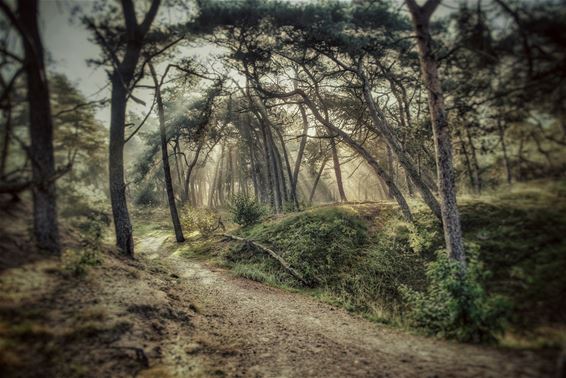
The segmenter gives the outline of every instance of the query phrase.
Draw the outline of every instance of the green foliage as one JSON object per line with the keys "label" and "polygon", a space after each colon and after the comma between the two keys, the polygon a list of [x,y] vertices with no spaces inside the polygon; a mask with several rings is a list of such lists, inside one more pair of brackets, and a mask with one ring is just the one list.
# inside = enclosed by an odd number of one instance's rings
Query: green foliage
{"label": "green foliage", "polygon": [[465,342],[496,342],[495,336],[503,332],[506,318],[508,316],[509,302],[503,297],[499,295],[490,295],[486,292],[485,283],[489,277],[490,273],[477,258],[477,254],[468,246],[467,250],[468,262],[467,269],[464,274],[459,263],[448,258],[445,251],[440,250],[436,261],[430,262],[427,266],[426,273],[429,283],[425,291],[417,291],[401,285],[401,292],[406,299],[410,306],[409,319],[413,326],[426,332],[431,335],[436,335]]}
{"label": "green foliage", "polygon": [[242,194],[236,194],[232,199],[229,208],[231,214],[234,222],[242,226],[250,226],[259,222],[262,217],[266,214],[266,209],[257,201],[252,197]]}
{"label": "green foliage", "polygon": [[153,207],[158,205],[160,201],[158,195],[155,190],[155,187],[153,183],[149,182],[141,187],[135,195],[134,199],[134,203],[139,206],[148,206]]}
{"label": "green foliage", "polygon": [[72,249],[64,251],[62,255],[63,270],[70,275],[77,277],[83,277],[87,272],[89,267],[96,266],[101,264],[101,259],[98,250],[94,248],[87,247],[82,249]]}
{"label": "green foliage", "polygon": [[218,216],[216,212],[212,210],[208,209],[200,208],[187,208],[183,213],[181,219],[184,228],[189,231],[193,231],[195,230],[199,231],[201,235],[206,236],[210,235],[217,229],[218,225]]}

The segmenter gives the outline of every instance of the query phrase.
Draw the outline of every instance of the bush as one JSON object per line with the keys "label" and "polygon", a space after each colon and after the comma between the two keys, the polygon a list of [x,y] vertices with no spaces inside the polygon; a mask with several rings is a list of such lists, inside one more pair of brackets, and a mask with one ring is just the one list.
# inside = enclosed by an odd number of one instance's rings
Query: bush
{"label": "bush", "polygon": [[234,222],[245,227],[258,223],[262,217],[266,212],[264,207],[252,197],[242,194],[236,194],[232,199],[229,209],[232,215]]}
{"label": "bush", "polygon": [[218,220],[217,213],[209,209],[205,209],[189,208],[184,211],[182,217],[182,221],[184,228],[191,231],[198,230],[203,236],[207,236],[213,233],[218,227]]}
{"label": "bush", "polygon": [[158,194],[155,190],[155,186],[151,183],[143,186],[135,195],[134,199],[134,203],[139,206],[148,206],[153,207],[158,205],[160,201]]}
{"label": "bush", "polygon": [[101,264],[101,258],[98,251],[95,249],[86,247],[82,249],[70,249],[63,251],[62,258],[63,268],[64,272],[76,277],[80,277],[85,275],[89,267],[96,266]]}
{"label": "bush", "polygon": [[485,282],[490,274],[479,261],[473,248],[468,248],[467,272],[462,276],[458,262],[449,259],[443,250],[438,251],[437,261],[429,263],[426,270],[426,275],[429,281],[427,289],[423,292],[414,290],[404,285],[400,286],[401,292],[410,306],[409,321],[413,326],[430,334],[465,342],[496,342],[495,335],[503,332],[505,320],[508,314],[509,304],[504,297],[496,295],[488,295],[484,287]]}

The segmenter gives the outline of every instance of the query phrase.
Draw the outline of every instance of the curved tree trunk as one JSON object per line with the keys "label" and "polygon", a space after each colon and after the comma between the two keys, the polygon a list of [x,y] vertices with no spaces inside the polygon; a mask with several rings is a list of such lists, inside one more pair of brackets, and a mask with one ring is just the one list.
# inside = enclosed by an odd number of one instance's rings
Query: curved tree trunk
{"label": "curved tree trunk", "polygon": [[336,145],[334,138],[330,138],[330,143],[333,161],[335,175],[339,194],[341,202],[347,202],[347,200],[344,189],[343,184],[341,168]]}
{"label": "curved tree trunk", "polygon": [[162,161],[168,204],[177,242],[183,242],[185,241],[176,205],[169,160],[168,149],[168,143],[166,134],[164,110],[159,81],[152,63],[150,61],[149,66],[154,83],[157,108],[158,112],[162,157]]}
{"label": "curved tree trunk", "polygon": [[314,182],[310,194],[309,199],[309,203],[312,203],[314,196],[317,187],[323,172],[325,166],[328,160],[328,158],[324,158],[322,162]]}

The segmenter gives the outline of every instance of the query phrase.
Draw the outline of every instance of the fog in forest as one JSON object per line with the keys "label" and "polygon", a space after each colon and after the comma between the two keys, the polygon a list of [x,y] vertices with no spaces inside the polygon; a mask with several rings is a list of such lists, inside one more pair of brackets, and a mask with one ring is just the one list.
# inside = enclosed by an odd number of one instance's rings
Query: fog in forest
{"label": "fog in forest", "polygon": [[265,377],[422,377],[562,377],[566,372],[566,133],[566,6],[559,0],[27,0],[0,0],[0,372],[8,377],[192,376]]}

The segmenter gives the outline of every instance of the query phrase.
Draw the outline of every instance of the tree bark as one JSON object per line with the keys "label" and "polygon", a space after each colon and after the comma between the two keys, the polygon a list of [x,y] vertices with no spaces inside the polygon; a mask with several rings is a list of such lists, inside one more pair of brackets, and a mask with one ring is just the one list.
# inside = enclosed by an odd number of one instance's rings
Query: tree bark
{"label": "tree bark", "polygon": [[139,60],[144,38],[147,33],[160,5],[160,0],[153,0],[149,10],[141,24],[137,23],[134,5],[131,0],[121,0],[126,27],[126,50],[122,61],[118,62],[111,76],[112,91],[111,98],[111,111],[109,149],[109,186],[117,246],[124,254],[133,257],[134,249],[132,230],[126,199],[124,173],[124,150],[125,139],[124,135],[127,100],[137,64]]}
{"label": "tree bark", "polygon": [[436,154],[437,169],[438,173],[440,204],[445,241],[449,257],[459,262],[465,270],[465,254],[462,235],[459,210],[457,206],[453,167],[450,131],[447,120],[442,89],[438,73],[436,59],[433,52],[432,39],[429,28],[430,17],[439,4],[441,0],[428,0],[422,7],[417,5],[416,0],[406,0],[413,22],[416,33],[419,58],[423,79],[428,92],[429,104]]}
{"label": "tree bark", "polygon": [[482,185],[481,178],[480,169],[476,151],[471,134],[468,127],[465,128],[468,143],[470,148],[472,167],[473,168],[472,172],[474,184],[474,190],[477,195],[481,194]]}
{"label": "tree bark", "polygon": [[309,130],[308,120],[304,106],[301,104],[299,108],[301,114],[303,125],[303,134],[301,138],[297,155],[295,162],[293,173],[292,188],[291,187],[293,197],[297,200],[297,207],[298,205],[298,201],[297,188],[300,170],[305,149],[307,140],[308,128]]}
{"label": "tree bark", "polygon": [[324,158],[322,162],[314,182],[310,194],[309,199],[309,203],[312,204],[315,192],[323,172],[325,166],[328,160],[327,158]]}
{"label": "tree bark", "polygon": [[512,184],[512,173],[510,161],[508,155],[505,139],[505,130],[502,124],[500,119],[498,119],[497,122],[498,131],[503,155],[504,165],[506,173],[507,184],[510,185]]}
{"label": "tree bark", "polygon": [[31,144],[30,152],[32,164],[32,177],[36,185],[32,186],[33,199],[34,235],[38,247],[51,253],[58,254],[60,250],[56,201],[56,189],[54,177],[56,171],[55,164],[53,142],[53,126],[47,77],[44,60],[44,51],[38,25],[38,0],[18,0],[18,6],[19,20],[21,27],[24,52],[24,63],[27,80],[27,95],[29,106],[29,129]]}
{"label": "tree bark", "polygon": [[165,122],[164,107],[160,87],[161,85],[158,80],[153,64],[149,61],[149,67],[155,87],[155,92],[159,123],[162,157],[162,163],[164,174],[165,184],[167,195],[168,204],[177,242],[183,242],[185,241],[176,205],[169,160],[168,147],[168,142],[166,133]]}
{"label": "tree bark", "polygon": [[347,200],[344,189],[343,184],[341,168],[336,145],[334,138],[330,138],[330,143],[333,161],[335,175],[339,194],[341,202],[347,202]]}

